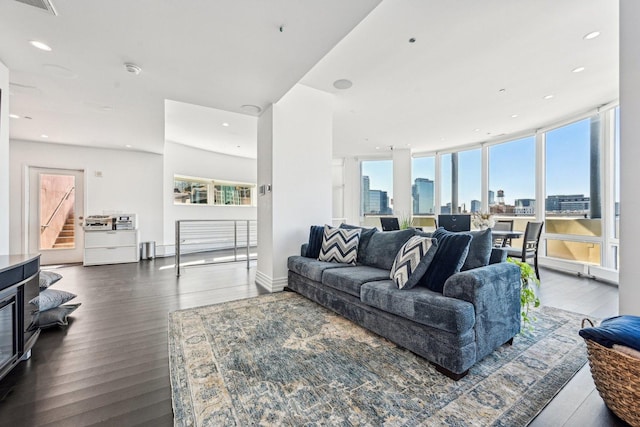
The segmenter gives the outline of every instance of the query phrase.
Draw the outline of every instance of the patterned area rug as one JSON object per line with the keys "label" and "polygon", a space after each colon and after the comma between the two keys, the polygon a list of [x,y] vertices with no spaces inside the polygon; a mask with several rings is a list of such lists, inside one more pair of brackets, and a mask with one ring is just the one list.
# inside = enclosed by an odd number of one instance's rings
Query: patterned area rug
{"label": "patterned area rug", "polygon": [[586,363],[586,350],[578,332],[582,316],[557,309],[543,308],[535,312],[538,319],[533,332],[516,336],[513,346],[505,345],[473,367],[465,378],[456,382],[438,373],[430,363],[293,292],[281,292],[254,298],[175,312],[169,316],[169,348],[175,426],[323,425],[454,426],[523,426],[529,423],[558,391]]}

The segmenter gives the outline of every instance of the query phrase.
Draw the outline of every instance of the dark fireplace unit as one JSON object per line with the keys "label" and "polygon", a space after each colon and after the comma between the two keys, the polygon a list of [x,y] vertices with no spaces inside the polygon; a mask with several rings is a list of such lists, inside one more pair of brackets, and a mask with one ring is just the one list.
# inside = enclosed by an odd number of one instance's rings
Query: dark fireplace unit
{"label": "dark fireplace unit", "polygon": [[13,255],[9,256],[0,256],[0,379],[6,375],[17,363],[30,357],[32,348],[38,338],[40,331],[33,323],[33,315],[36,307],[28,302],[39,294],[39,265],[40,255]]}

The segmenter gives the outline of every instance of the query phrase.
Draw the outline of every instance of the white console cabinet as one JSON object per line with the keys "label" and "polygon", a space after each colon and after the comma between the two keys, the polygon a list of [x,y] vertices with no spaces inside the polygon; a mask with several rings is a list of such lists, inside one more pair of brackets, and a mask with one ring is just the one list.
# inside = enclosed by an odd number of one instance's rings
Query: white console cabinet
{"label": "white console cabinet", "polygon": [[89,231],[85,231],[84,248],[84,266],[107,264],[130,263],[139,261],[139,241],[138,230],[112,230],[104,231],[93,230]]}

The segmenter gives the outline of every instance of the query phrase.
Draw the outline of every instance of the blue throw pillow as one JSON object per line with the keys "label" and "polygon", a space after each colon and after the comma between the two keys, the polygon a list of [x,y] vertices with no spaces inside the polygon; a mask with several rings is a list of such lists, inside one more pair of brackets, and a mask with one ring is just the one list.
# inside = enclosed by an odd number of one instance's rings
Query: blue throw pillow
{"label": "blue throw pillow", "polygon": [[435,292],[442,293],[444,285],[447,279],[454,274],[460,271],[464,263],[468,253],[470,244],[472,240],[472,236],[466,233],[438,233],[439,229],[433,233],[432,238],[437,239],[437,249],[433,259],[421,281],[420,284]]}
{"label": "blue throw pillow", "polygon": [[441,227],[433,233],[432,237],[437,239],[449,234],[466,234],[472,236],[472,238],[467,256],[460,271],[464,271],[488,265],[490,259],[493,246],[491,229],[488,229],[479,231],[457,232],[450,232]]}
{"label": "blue throw pillow", "polygon": [[310,258],[317,259],[319,255],[321,249],[324,230],[324,226],[311,226],[310,229],[308,244],[305,256]]}
{"label": "blue throw pillow", "polygon": [[640,316],[623,315],[610,318],[603,320],[598,327],[583,328],[579,332],[581,337],[594,341],[606,347],[610,348],[615,344],[617,344],[632,348],[640,352]]}

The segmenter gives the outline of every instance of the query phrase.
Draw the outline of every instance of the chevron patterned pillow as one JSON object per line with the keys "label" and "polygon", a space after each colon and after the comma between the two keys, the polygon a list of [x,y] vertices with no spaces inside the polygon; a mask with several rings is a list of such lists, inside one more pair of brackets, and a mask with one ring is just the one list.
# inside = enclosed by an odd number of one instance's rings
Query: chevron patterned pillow
{"label": "chevron patterned pillow", "polygon": [[361,229],[344,229],[336,228],[325,225],[321,249],[318,260],[331,262],[351,264],[356,264],[357,254]]}
{"label": "chevron patterned pillow", "polygon": [[409,239],[401,248],[395,258],[390,274],[390,278],[395,282],[399,289],[410,289],[414,287],[427,270],[434,256],[437,249],[437,241],[431,239],[426,237],[414,236]]}

